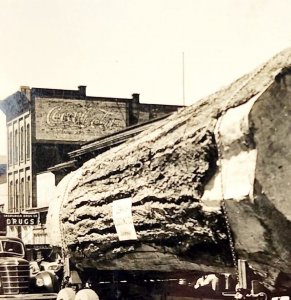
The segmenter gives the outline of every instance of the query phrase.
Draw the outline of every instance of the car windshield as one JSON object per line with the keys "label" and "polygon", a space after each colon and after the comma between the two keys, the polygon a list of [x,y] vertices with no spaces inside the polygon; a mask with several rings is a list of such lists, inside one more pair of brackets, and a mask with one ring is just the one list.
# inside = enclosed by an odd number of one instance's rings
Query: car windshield
{"label": "car windshield", "polygon": [[15,241],[3,241],[1,242],[2,246],[2,250],[3,252],[7,252],[13,254],[24,255],[24,251],[23,244],[19,242]]}

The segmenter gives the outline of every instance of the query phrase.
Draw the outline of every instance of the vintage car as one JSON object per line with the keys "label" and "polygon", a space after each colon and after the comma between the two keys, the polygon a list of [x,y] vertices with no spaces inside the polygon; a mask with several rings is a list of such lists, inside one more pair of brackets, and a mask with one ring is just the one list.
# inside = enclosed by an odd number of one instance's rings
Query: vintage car
{"label": "vintage car", "polygon": [[[57,292],[57,286],[55,277],[51,272],[43,271],[31,272],[31,265],[25,258],[25,247],[21,239],[12,237],[0,236],[0,298],[10,299],[56,299],[54,292]],[[35,296],[31,295],[35,292]]]}

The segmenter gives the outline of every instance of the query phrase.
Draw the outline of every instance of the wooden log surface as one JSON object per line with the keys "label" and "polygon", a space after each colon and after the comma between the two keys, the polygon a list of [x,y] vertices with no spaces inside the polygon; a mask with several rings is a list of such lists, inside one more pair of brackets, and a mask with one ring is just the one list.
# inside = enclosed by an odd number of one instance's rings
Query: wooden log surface
{"label": "wooden log surface", "polygon": [[[290,255],[291,251],[290,230],[291,209],[290,192],[290,117],[291,113],[290,98],[291,83],[288,66],[291,62],[291,49],[286,49],[252,72],[242,77],[227,87],[155,124],[144,132],[125,143],[88,161],[76,172],[67,176],[60,185],[55,201],[50,207],[48,221],[57,225],[50,228],[51,244],[62,245],[81,264],[101,268],[118,257],[132,253],[144,245],[151,247],[157,252],[177,257],[181,260],[180,269],[185,268],[185,261],[190,262],[192,267],[207,272],[232,266],[231,248],[224,215],[220,206],[225,203],[227,211],[227,220],[231,226],[236,258],[246,258],[258,270],[270,285],[274,285],[280,273],[291,274]],[[137,235],[137,241],[120,242],[112,218],[112,201],[131,197],[133,222]],[[138,268],[150,268],[154,265],[149,258],[136,266],[136,257],[132,263]],[[165,257],[160,254],[160,265],[164,264]],[[177,260],[173,260],[173,268],[177,269]]]}

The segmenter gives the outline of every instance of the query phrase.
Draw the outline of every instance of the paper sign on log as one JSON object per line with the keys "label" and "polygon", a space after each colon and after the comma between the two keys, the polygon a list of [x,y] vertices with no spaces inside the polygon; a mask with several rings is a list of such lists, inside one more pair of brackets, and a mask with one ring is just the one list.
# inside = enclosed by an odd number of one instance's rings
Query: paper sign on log
{"label": "paper sign on log", "polygon": [[112,212],[113,216],[113,220],[117,233],[118,237],[120,241],[131,240],[136,240],[137,238],[136,232],[134,227],[132,215],[132,202],[131,198],[124,198],[126,199],[122,199],[113,201]]}

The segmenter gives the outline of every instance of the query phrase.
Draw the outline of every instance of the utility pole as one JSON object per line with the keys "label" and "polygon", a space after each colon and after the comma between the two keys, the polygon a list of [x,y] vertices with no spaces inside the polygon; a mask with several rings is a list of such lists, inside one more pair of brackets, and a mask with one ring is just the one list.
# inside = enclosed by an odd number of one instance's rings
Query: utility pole
{"label": "utility pole", "polygon": [[183,99],[183,106],[185,106],[185,75],[184,60],[184,52],[182,52],[182,83]]}

